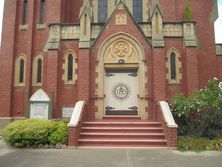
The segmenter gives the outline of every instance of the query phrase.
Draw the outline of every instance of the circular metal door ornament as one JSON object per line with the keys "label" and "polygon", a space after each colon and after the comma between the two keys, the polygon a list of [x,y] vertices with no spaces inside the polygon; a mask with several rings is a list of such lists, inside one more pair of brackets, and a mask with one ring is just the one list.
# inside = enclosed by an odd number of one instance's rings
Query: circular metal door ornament
{"label": "circular metal door ornament", "polygon": [[130,94],[130,92],[131,92],[129,87],[126,83],[120,82],[118,83],[113,86],[112,93],[113,96],[116,100],[121,102],[127,100],[129,98]]}

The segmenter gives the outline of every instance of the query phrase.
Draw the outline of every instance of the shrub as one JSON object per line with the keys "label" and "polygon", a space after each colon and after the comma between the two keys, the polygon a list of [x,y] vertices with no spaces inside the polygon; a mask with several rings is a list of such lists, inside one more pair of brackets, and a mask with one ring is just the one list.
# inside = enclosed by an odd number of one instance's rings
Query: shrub
{"label": "shrub", "polygon": [[28,119],[30,120],[16,121],[10,124],[3,129],[3,136],[6,142],[11,145],[20,148],[28,146],[35,146],[41,144],[56,144],[58,143],[67,144],[67,130],[67,123],[60,121],[62,122],[54,122],[50,120],[49,120]]}
{"label": "shrub", "polygon": [[183,94],[179,94],[172,98],[171,108],[173,112],[174,117],[179,127],[178,131],[180,135],[184,135],[200,137],[206,137],[212,139],[222,136],[222,92],[221,87],[222,89],[222,84],[215,78],[214,80],[210,80],[205,88],[198,91],[194,91],[192,96],[186,98]]}
{"label": "shrub", "polygon": [[189,0],[186,0],[185,14],[184,17],[185,20],[191,20],[192,18],[191,13],[191,9],[190,5]]}
{"label": "shrub", "polygon": [[63,144],[67,144],[68,142],[68,130],[67,123],[63,121],[59,121],[61,122],[57,122],[54,128],[54,129],[53,133],[49,136],[49,142],[52,144],[60,143]]}
{"label": "shrub", "polygon": [[214,148],[214,142],[213,140],[209,140],[204,138],[188,137],[184,137],[186,138],[180,138],[178,139],[177,148],[182,151],[194,151],[198,152],[206,150],[213,150]]}
{"label": "shrub", "polygon": [[222,151],[222,139],[217,139],[219,140],[216,140],[214,144],[215,150]]}

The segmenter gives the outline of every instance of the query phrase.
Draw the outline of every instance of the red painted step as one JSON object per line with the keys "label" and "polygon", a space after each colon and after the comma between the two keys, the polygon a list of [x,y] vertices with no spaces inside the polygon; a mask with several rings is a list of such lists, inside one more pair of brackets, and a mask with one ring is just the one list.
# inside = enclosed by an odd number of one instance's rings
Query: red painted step
{"label": "red painted step", "polygon": [[161,125],[161,123],[159,122],[147,122],[143,121],[137,122],[131,122],[115,121],[108,121],[104,122],[100,121],[94,121],[92,122],[84,122],[82,126],[85,127],[111,127],[109,126],[116,127],[127,127],[125,126],[130,127],[148,127],[146,126],[153,127],[160,127]]}
{"label": "red painted step", "polygon": [[125,115],[121,116],[122,115],[115,116],[111,115],[113,116],[103,116],[103,120],[113,120],[111,121],[120,120],[141,120],[141,117],[137,116],[123,116]]}
{"label": "red painted step", "polygon": [[167,147],[167,143],[165,138],[165,134],[163,133],[163,129],[160,122],[150,121],[143,121],[137,116],[105,116],[103,120],[87,122],[83,122],[81,130],[80,137],[78,141],[79,143],[79,147]]}
{"label": "red painted step", "polygon": [[80,146],[110,146],[119,147],[117,146],[124,147],[166,147],[166,140],[132,140],[126,139],[128,140],[123,140],[115,139],[117,140],[109,139],[90,139],[79,139],[79,142]]}
{"label": "red painted step", "polygon": [[140,140],[144,139],[148,139],[146,138],[153,139],[163,139],[165,138],[165,134],[163,133],[106,133],[108,132],[102,133],[86,133],[82,132],[80,133],[81,139],[108,139],[106,138],[113,139],[142,139]]}

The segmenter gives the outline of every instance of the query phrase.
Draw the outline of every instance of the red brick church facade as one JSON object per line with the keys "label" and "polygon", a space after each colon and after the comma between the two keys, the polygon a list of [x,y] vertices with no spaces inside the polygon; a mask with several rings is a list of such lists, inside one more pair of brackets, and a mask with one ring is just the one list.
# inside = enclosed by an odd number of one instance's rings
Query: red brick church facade
{"label": "red brick church facade", "polygon": [[101,120],[105,109],[112,110],[105,105],[107,96],[104,85],[109,84],[112,80],[107,83],[103,80],[112,72],[120,75],[121,71],[136,71],[138,87],[135,94],[138,102],[137,113],[144,120],[157,120],[158,101],[167,100],[180,91],[189,96],[193,89],[198,89],[206,85],[207,81],[215,76],[222,80],[222,73],[220,69],[222,64],[221,51],[221,46],[216,47],[214,36],[214,22],[217,17],[217,5],[215,0],[189,0],[192,16],[192,20],[184,20],[186,0],[140,0],[136,1],[130,0],[121,1],[81,0],[5,0],[3,31],[0,59],[0,121],[19,119],[29,116],[29,99],[40,87],[49,96],[51,103],[51,118],[56,119],[62,118],[62,111],[64,107],[74,107],[75,103],[81,100],[86,101],[87,107],[87,120]]}

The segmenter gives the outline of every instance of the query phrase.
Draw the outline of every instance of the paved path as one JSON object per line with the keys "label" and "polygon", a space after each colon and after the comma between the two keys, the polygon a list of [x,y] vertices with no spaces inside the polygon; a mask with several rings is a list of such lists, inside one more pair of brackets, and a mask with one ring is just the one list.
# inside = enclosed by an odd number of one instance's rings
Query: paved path
{"label": "paved path", "polygon": [[[18,149],[9,149],[8,152],[6,151],[2,154],[0,153],[0,167],[222,167],[222,152],[203,152],[198,154],[191,152],[182,153],[174,150],[160,149],[156,150],[148,149],[150,150],[129,149],[80,149],[52,150],[48,150]],[[0,147],[0,151],[5,150]]]}

